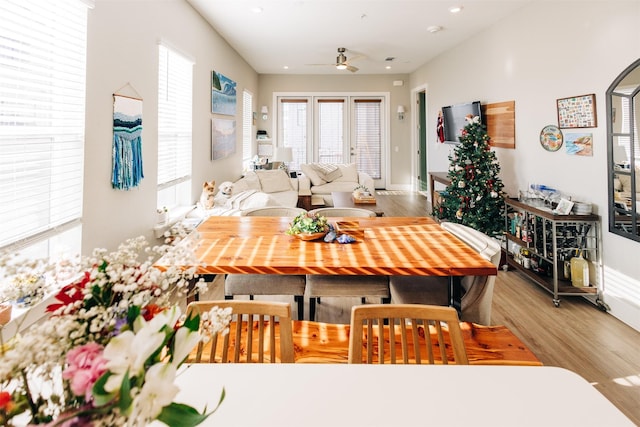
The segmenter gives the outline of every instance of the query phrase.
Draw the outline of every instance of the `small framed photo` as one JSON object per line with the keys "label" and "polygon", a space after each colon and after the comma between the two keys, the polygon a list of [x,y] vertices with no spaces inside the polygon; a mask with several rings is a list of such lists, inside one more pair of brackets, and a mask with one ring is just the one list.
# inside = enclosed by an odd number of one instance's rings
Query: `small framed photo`
{"label": "small framed photo", "polygon": [[588,94],[579,96],[557,99],[558,128],[584,128],[597,127],[596,104],[595,94]]}

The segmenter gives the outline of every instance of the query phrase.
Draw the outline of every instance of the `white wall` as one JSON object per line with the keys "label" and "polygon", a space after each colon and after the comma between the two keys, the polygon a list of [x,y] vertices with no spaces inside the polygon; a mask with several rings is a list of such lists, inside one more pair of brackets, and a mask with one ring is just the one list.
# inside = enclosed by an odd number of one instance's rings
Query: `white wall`
{"label": "white wall", "polygon": [[[479,35],[424,65],[411,75],[410,84],[412,88],[427,86],[428,127],[434,130],[438,111],[444,105],[479,100],[485,103],[515,100],[516,114],[516,150],[495,149],[501,165],[505,191],[513,195],[531,183],[542,183],[558,189],[578,200],[594,203],[602,221],[605,302],[611,306],[614,315],[640,330],[640,265],[637,261],[640,250],[640,243],[621,238],[607,231],[607,176],[605,91],[616,76],[640,56],[640,1],[548,1],[533,3]],[[556,98],[596,93],[598,127],[578,130],[574,132],[593,132],[593,157],[567,155],[564,148],[557,152],[546,152],[539,143],[539,132],[547,124],[557,124]],[[435,131],[428,131],[428,168],[432,171],[447,170],[450,146],[435,142]]]}
{"label": "white wall", "polygon": [[[112,249],[127,238],[143,235],[152,238],[152,228],[155,224],[157,168],[157,127],[158,41],[162,41],[194,61],[193,130],[193,202],[199,197],[202,183],[213,178],[218,182],[237,179],[242,168],[240,150],[233,156],[223,160],[211,161],[210,141],[211,137],[211,71],[215,69],[237,82],[238,104],[236,119],[238,144],[241,148],[242,91],[246,88],[257,96],[257,74],[210,26],[185,0],[96,0],[94,9],[89,11],[88,28],[87,90],[83,231],[83,252],[87,253],[98,246]],[[139,187],[128,191],[111,189],[111,161],[113,100],[112,95],[128,82],[143,99],[143,157],[144,179]],[[130,88],[124,88],[124,94],[135,95]]]}

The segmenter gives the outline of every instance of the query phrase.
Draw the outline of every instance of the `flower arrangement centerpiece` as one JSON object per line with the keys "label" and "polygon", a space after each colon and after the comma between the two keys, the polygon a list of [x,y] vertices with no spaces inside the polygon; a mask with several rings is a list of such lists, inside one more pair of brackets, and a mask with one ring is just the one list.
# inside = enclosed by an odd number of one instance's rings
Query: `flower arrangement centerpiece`
{"label": "flower arrangement centerpiece", "polygon": [[362,184],[358,184],[354,189],[352,193],[354,197],[359,198],[357,197],[367,196],[371,196],[371,192],[370,191],[367,187]]}
{"label": "flower arrangement centerpiece", "polygon": [[300,238],[304,240],[314,240],[324,236],[329,231],[330,226],[326,217],[312,213],[306,212],[302,212],[295,217],[290,225],[289,229],[286,232],[287,235],[292,235]]}
{"label": "flower arrangement centerpiece", "polygon": [[[156,419],[170,426],[194,426],[202,422],[216,409],[199,411],[190,406],[173,401],[179,391],[174,382],[178,369],[201,338],[199,316],[185,318],[173,301],[186,296],[195,276],[195,267],[187,269],[181,266],[194,265],[192,250],[187,245],[150,247],[143,237],[129,240],[112,253],[99,249],[80,263],[80,279],[60,289],[55,302],[47,307],[50,317],[1,345],[0,354],[0,424],[10,426],[18,423],[54,426],[142,426]],[[230,319],[230,312],[215,308],[207,314],[209,329],[224,331]],[[163,256],[163,269],[155,267],[158,256]],[[196,290],[202,290],[203,282],[196,282]]]}
{"label": "flower arrangement centerpiece", "polygon": [[51,272],[52,266],[41,260],[31,260],[19,259],[16,254],[5,253],[0,256],[0,277],[6,278],[0,282],[0,304],[5,304],[10,303],[20,307],[28,307],[38,302],[50,291],[49,285],[45,279],[46,275]]}

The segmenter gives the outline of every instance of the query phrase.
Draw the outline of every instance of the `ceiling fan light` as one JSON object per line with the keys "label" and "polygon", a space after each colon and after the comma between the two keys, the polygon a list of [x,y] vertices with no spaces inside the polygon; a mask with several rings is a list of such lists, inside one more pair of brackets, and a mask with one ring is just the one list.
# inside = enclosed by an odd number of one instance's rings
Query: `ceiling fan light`
{"label": "ceiling fan light", "polygon": [[336,69],[340,70],[344,70],[347,69],[347,65],[343,63],[340,63],[336,65]]}

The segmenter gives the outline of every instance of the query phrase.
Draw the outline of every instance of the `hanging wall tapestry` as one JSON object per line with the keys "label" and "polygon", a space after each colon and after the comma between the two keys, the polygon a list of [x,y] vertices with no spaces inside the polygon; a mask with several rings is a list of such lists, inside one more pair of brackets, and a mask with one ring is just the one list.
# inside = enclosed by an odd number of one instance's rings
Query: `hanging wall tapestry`
{"label": "hanging wall tapestry", "polygon": [[143,177],[142,148],[142,99],[114,94],[113,119],[112,176],[112,188],[126,190],[138,186]]}
{"label": "hanging wall tapestry", "polygon": [[221,74],[215,71],[212,71],[212,83],[211,87],[212,105],[212,113],[235,116],[236,112],[236,82]]}

